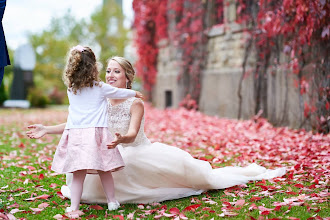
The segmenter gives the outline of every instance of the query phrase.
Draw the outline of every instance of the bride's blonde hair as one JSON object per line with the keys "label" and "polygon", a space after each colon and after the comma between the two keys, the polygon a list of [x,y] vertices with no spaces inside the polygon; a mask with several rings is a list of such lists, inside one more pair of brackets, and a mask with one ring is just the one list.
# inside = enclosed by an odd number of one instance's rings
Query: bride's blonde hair
{"label": "bride's blonde hair", "polygon": [[106,62],[108,63],[112,60],[116,61],[124,70],[125,71],[125,75],[128,80],[126,87],[127,89],[131,89],[132,88],[132,84],[135,76],[135,71],[132,64],[126,59],[123,57],[115,56],[111,58]]}

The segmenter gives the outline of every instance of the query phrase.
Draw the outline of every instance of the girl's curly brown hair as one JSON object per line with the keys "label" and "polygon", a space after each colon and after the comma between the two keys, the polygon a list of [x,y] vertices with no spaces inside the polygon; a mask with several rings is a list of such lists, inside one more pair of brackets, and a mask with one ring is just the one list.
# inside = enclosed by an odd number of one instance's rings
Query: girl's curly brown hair
{"label": "girl's curly brown hair", "polygon": [[65,69],[63,73],[63,79],[64,83],[68,88],[70,90],[75,94],[77,94],[77,91],[85,87],[91,87],[99,85],[100,80],[99,76],[99,72],[97,66],[96,58],[94,52],[88,47],[84,47],[84,49],[82,52],[76,49],[71,49],[69,53],[68,58]]}

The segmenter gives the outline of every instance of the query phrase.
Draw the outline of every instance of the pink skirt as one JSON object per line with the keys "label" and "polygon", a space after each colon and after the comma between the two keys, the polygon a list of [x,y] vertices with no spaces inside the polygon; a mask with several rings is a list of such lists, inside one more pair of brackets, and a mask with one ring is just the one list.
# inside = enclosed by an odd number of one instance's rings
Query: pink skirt
{"label": "pink skirt", "polygon": [[51,169],[58,173],[70,173],[79,170],[87,169],[88,174],[89,173],[97,174],[97,171],[117,171],[123,168],[125,165],[120,153],[117,147],[113,149],[108,149],[107,144],[111,142],[112,139],[107,127],[98,127],[96,128],[87,128],[69,129],[65,129],[56,150]]}

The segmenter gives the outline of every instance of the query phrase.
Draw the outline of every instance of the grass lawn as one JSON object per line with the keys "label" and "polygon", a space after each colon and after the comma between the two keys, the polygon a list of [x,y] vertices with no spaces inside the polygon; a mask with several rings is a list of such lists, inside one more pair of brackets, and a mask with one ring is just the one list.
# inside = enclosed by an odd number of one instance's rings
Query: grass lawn
{"label": "grass lawn", "polygon": [[[263,180],[233,187],[223,190],[212,190],[197,196],[150,204],[123,204],[118,210],[109,212],[106,205],[88,204],[81,204],[80,210],[85,213],[79,217],[83,219],[221,219],[330,219],[329,197],[330,135],[313,134],[302,130],[298,131],[285,128],[275,128],[263,119],[239,121],[206,116],[197,112],[189,112],[185,110],[156,110],[147,105],[146,110],[146,132],[152,141],[158,141],[179,147],[187,151],[197,158],[209,161],[214,168],[232,165],[244,166],[252,162],[256,162],[268,168],[286,166],[288,171],[285,176],[267,181]],[[0,219],[69,219],[64,212],[70,201],[61,195],[60,188],[65,182],[65,176],[56,174],[50,170],[52,160],[60,135],[49,135],[38,140],[30,140],[25,134],[27,125],[37,123],[51,125],[65,122],[67,115],[66,110],[56,109],[43,109],[22,110],[0,109]]]}

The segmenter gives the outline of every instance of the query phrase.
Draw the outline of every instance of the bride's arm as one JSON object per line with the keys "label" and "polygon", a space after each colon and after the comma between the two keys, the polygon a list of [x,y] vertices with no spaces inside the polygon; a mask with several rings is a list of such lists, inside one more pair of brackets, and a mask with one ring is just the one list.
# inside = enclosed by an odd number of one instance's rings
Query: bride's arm
{"label": "bride's arm", "polygon": [[143,103],[140,99],[136,99],[133,103],[130,110],[131,116],[130,124],[129,127],[128,132],[124,135],[123,136],[116,132],[116,136],[113,142],[107,146],[110,148],[114,148],[120,143],[130,143],[134,142],[140,128],[144,112],[144,107]]}
{"label": "bride's arm", "polygon": [[52,126],[45,126],[41,124],[38,124],[30,125],[26,128],[31,129],[26,132],[26,133],[29,138],[35,139],[40,138],[46,134],[62,134],[65,128],[66,124],[67,123],[65,123],[61,124]]}

